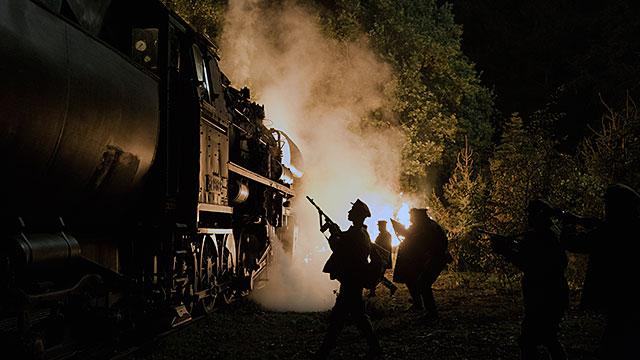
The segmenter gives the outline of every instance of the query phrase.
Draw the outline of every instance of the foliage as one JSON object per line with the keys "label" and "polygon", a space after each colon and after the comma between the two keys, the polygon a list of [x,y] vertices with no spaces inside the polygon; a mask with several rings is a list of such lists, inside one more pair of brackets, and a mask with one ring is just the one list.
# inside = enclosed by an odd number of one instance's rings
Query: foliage
{"label": "foliage", "polygon": [[525,214],[526,204],[533,198],[542,197],[546,194],[549,184],[548,180],[551,172],[551,158],[553,154],[553,143],[546,135],[543,129],[533,128],[525,128],[522,119],[515,113],[507,124],[500,143],[497,147],[490,162],[490,168],[492,183],[491,195],[488,205],[491,216],[488,223],[493,232],[504,234],[512,234],[522,231],[525,226]]}
{"label": "foliage", "polygon": [[[457,172],[464,174],[469,171],[460,171],[468,167],[464,159],[469,157],[469,150],[462,151],[456,170],[444,190],[445,199],[448,204],[445,219],[458,219],[466,217],[466,221],[458,222],[466,225],[461,233],[457,235],[456,226],[449,221],[444,221],[452,236],[452,248],[457,251],[458,270],[480,270],[500,273],[503,277],[504,284],[509,284],[519,276],[519,272],[492,252],[486,232],[507,235],[518,233],[525,229],[525,209],[529,200],[546,195],[549,187],[548,180],[551,173],[554,153],[553,141],[539,124],[551,121],[547,116],[541,116],[526,127],[518,115],[514,114],[506,124],[502,137],[489,162],[489,180],[487,184],[479,176],[473,182],[471,176],[458,176]],[[462,189],[474,187],[474,206],[467,206],[469,196],[463,191],[454,191],[462,185]]]}
{"label": "foliage", "polygon": [[472,147],[485,156],[491,145],[493,104],[491,92],[481,84],[473,66],[460,50],[461,28],[455,22],[449,5],[438,6],[436,1],[400,0],[402,1],[382,0],[354,1],[338,0],[333,2],[317,1],[325,10],[324,22],[329,32],[339,38],[355,38],[365,31],[380,56],[393,65],[397,76],[396,103],[394,109],[408,140],[403,150],[403,183],[406,190],[423,190],[426,173],[432,168],[439,172],[438,180],[446,180],[456,161],[456,155],[467,137]]}
{"label": "foliage", "polygon": [[[552,174],[551,183],[564,185],[561,189],[557,189],[553,192],[563,196],[549,196],[556,206],[569,209],[583,215],[602,218],[604,214],[603,196],[607,186],[613,183],[622,182],[636,189],[640,186],[640,115],[633,100],[627,95],[623,108],[616,110],[605,105],[605,113],[602,117],[601,127],[597,130],[592,130],[591,136],[584,138],[578,148],[578,155],[572,160],[557,168],[563,170]],[[577,287],[581,285],[586,267],[587,260],[585,256],[571,255],[567,276],[572,286]],[[561,178],[560,182],[555,178]]]}
{"label": "foliage", "polygon": [[433,192],[430,201],[430,214],[446,229],[449,239],[449,248],[454,260],[452,266],[456,271],[479,270],[485,270],[492,267],[493,257],[488,242],[483,238],[477,236],[477,229],[483,226],[486,215],[487,185],[482,176],[474,172],[473,153],[467,143],[464,148],[460,150],[455,168],[453,173],[443,190],[444,202]]}
{"label": "foliage", "polygon": [[[601,128],[583,140],[575,157],[557,151],[557,142],[547,129],[549,121],[557,120],[557,114],[543,112],[536,114],[526,127],[519,116],[514,116],[506,124],[502,138],[490,162],[491,179],[490,183],[491,193],[487,211],[491,214],[485,226],[500,234],[512,234],[524,230],[526,217],[525,210],[528,201],[537,197],[545,198],[554,206],[589,216],[602,217],[604,209],[602,196],[608,184],[615,182],[623,182],[637,188],[639,184],[640,137],[639,117],[634,102],[628,98],[625,106],[620,112],[607,107],[607,112],[603,117]],[[587,261],[586,256],[570,254],[570,265],[566,275],[573,288],[581,285]]]}
{"label": "foliage", "polygon": [[209,0],[205,1],[191,0],[162,0],[164,4],[179,15],[198,31],[206,35],[216,44],[221,33],[224,16],[224,9],[227,3],[227,0]]}
{"label": "foliage", "polygon": [[608,184],[621,182],[636,188],[640,185],[640,175],[638,171],[640,167],[640,115],[633,101],[628,97],[623,111],[615,111],[607,107],[607,113],[603,116],[601,129],[593,132],[592,136],[584,140],[579,148],[579,155],[584,164],[587,174],[604,187]]}

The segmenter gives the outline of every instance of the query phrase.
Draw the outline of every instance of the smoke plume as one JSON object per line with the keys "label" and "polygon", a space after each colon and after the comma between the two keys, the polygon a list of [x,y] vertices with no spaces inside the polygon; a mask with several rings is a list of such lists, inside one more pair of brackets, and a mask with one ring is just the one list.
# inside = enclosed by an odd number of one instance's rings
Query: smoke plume
{"label": "smoke plume", "polygon": [[297,195],[293,206],[299,221],[299,235],[292,258],[277,253],[279,261],[271,276],[268,287],[256,294],[255,298],[266,307],[277,310],[308,311],[329,309],[335,299],[333,292],[339,285],[320,270],[330,254],[326,240],[318,230],[318,214],[303,196],[310,195],[344,231],[349,225],[346,215],[351,203],[358,198],[368,204],[374,215],[366,221],[373,238],[377,233],[376,220],[391,217],[402,201],[397,191],[402,139],[398,131],[374,129],[361,126],[361,120],[375,110],[383,113],[390,106],[388,93],[392,92],[394,79],[390,67],[379,59],[370,48],[364,36],[358,41],[340,42],[330,38],[323,32],[317,14],[290,3],[275,7],[258,0],[231,0],[226,18],[221,46],[222,69],[236,87],[246,86],[251,89],[253,100],[265,105],[268,126],[283,130],[298,144],[306,162],[302,182],[294,185]]}

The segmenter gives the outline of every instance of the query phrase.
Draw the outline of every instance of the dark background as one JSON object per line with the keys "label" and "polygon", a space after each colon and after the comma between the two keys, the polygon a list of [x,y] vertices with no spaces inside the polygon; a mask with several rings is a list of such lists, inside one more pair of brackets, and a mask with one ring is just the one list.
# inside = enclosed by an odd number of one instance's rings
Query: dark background
{"label": "dark background", "polygon": [[633,98],[638,98],[640,90],[640,2],[631,0],[540,0],[536,1],[504,0],[453,0],[453,6],[456,22],[463,25],[462,45],[464,53],[475,63],[484,84],[494,90],[496,107],[505,116],[517,111],[524,117],[544,108],[564,115],[564,119],[557,124],[558,135],[566,140],[565,147],[572,149],[588,130],[588,126],[598,126],[606,104],[614,108],[622,105],[627,93]]}

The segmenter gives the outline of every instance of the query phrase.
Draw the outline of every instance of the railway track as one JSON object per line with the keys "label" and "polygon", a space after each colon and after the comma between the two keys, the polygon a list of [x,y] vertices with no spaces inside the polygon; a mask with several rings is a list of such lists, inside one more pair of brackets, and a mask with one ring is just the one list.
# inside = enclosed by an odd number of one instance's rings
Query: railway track
{"label": "railway track", "polygon": [[156,335],[151,338],[146,340],[139,344],[132,346],[125,350],[120,351],[116,354],[106,359],[113,360],[125,360],[132,356],[136,354],[142,353],[161,340],[172,335],[180,332],[193,325],[197,322],[201,321],[211,314],[206,314],[193,318],[189,321],[180,325],[167,330]]}
{"label": "railway track", "polygon": [[[143,352],[151,347],[159,341],[165,338],[180,332],[201,321],[211,314],[203,314],[192,318],[188,321],[155,334],[131,337],[123,341],[116,343],[107,341],[101,342],[94,338],[90,341],[72,340],[67,339],[64,343],[48,348],[38,355],[32,355],[31,359],[62,360],[121,360],[126,359],[138,353]],[[26,359],[24,354],[20,348],[20,343],[12,342],[7,337],[3,337],[3,355],[2,359]],[[15,317],[2,320],[4,321],[0,322],[0,329],[5,330],[1,333],[6,334],[15,333],[17,320]],[[44,318],[47,312],[44,310],[35,314],[34,319]]]}
{"label": "railway track", "polygon": [[190,321],[184,323],[143,339],[140,339],[123,348],[109,344],[92,342],[88,344],[70,343],[48,349],[45,358],[48,360],[125,360],[138,353],[143,353],[161,340],[184,330],[196,323],[201,321],[208,316],[208,314],[192,318]]}

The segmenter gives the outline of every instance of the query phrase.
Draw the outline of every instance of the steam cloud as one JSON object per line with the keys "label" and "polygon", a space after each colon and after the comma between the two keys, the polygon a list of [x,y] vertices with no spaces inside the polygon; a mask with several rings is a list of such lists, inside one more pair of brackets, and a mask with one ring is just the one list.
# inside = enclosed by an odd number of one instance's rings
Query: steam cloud
{"label": "steam cloud", "polygon": [[258,0],[231,0],[229,6],[221,45],[222,69],[236,86],[249,86],[255,101],[264,104],[269,125],[285,131],[299,146],[305,159],[305,164],[302,188],[296,183],[297,196],[293,205],[299,222],[299,236],[292,259],[277,253],[278,262],[272,272],[268,287],[255,293],[255,299],[266,307],[274,310],[315,311],[329,309],[335,300],[333,292],[339,285],[320,270],[330,254],[326,240],[318,230],[318,214],[303,197],[309,194],[344,231],[349,225],[346,215],[352,201],[359,198],[369,205],[374,215],[366,221],[372,238],[377,234],[376,220],[391,217],[394,208],[398,209],[400,200],[397,190],[402,138],[398,132],[391,130],[364,130],[358,125],[371,111],[389,108],[388,94],[393,87],[393,75],[389,66],[379,60],[364,39],[345,43],[328,38],[322,31],[316,14],[290,3],[273,8]]}

